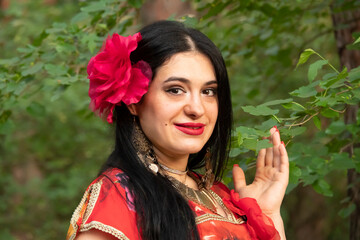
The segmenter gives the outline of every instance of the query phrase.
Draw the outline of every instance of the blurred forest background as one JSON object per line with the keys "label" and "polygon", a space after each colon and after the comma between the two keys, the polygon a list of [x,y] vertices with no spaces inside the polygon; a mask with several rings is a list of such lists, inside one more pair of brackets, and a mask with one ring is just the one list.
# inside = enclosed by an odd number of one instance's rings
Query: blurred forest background
{"label": "blurred forest background", "polygon": [[[188,1],[172,0],[93,0],[0,0],[0,227],[0,239],[64,239],[72,213],[89,183],[95,178],[100,167],[112,150],[113,142],[113,128],[93,115],[89,109],[88,84],[86,66],[91,56],[99,50],[105,37],[114,32],[125,35],[134,34],[144,25],[160,19],[179,20],[206,33],[222,51],[230,75],[235,122],[229,170],[235,162],[246,170],[250,181],[253,174],[256,152],[269,144],[261,139],[272,125],[277,125],[286,144],[290,157],[290,182],[282,211],[288,239],[360,239],[360,152],[359,147],[360,127],[360,113],[358,109],[360,96],[360,37],[360,1],[343,0],[325,1],[307,0],[243,0],[239,1],[219,0]],[[230,173],[226,173],[223,180],[231,187]]]}

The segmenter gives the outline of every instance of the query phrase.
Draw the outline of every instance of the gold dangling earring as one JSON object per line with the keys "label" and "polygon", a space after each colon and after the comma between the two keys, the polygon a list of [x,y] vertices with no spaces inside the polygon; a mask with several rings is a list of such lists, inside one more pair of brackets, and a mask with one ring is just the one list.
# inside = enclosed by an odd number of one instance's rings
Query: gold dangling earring
{"label": "gold dangling earring", "polygon": [[154,151],[150,142],[145,135],[142,130],[135,116],[134,117],[133,126],[132,141],[133,145],[137,152],[139,159],[143,162],[145,166],[151,170],[154,174],[158,173],[159,169],[156,157]]}
{"label": "gold dangling earring", "polygon": [[215,176],[212,171],[211,154],[210,147],[207,147],[205,157],[205,169],[206,171],[204,175],[202,176],[201,181],[199,187],[200,189],[204,188],[209,189],[212,187],[215,177]]}

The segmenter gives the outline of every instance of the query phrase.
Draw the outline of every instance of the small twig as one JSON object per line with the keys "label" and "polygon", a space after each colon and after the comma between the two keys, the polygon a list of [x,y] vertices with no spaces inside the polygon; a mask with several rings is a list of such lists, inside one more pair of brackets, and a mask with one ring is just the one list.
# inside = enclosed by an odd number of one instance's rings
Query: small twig
{"label": "small twig", "polygon": [[328,108],[336,112],[341,113],[341,114],[345,112],[346,110],[346,106],[345,108],[345,109],[344,109],[340,111],[341,110],[336,110],[330,107]]}
{"label": "small twig", "polygon": [[339,153],[341,153],[346,150],[346,149],[352,145],[354,144],[351,142],[347,144],[340,149]]}
{"label": "small twig", "polygon": [[[304,124],[310,120],[315,116],[319,114],[319,112],[316,113],[312,115],[307,119],[302,121],[302,122],[295,124],[296,123],[289,125],[284,125],[287,127],[299,126]],[[308,116],[307,114],[305,117]]]}

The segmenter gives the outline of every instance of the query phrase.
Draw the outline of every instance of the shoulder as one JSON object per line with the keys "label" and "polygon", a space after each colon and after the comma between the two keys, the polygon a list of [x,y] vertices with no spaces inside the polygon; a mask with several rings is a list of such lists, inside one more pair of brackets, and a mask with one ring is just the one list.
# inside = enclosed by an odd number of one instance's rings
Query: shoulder
{"label": "shoulder", "polygon": [[70,222],[70,226],[68,232],[67,239],[71,240],[78,236],[80,232],[86,232],[94,229],[111,235],[119,239],[129,239],[138,238],[138,234],[136,220],[136,214],[132,194],[128,188],[129,180],[128,176],[119,169],[114,168],[106,171],[91,183],[85,192],[80,203],[74,212]]}

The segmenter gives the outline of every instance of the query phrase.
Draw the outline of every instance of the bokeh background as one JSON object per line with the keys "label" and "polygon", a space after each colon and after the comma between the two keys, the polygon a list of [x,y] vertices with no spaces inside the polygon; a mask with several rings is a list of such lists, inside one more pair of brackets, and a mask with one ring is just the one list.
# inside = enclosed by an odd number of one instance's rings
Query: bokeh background
{"label": "bokeh background", "polygon": [[[125,35],[136,33],[143,25],[162,19],[179,20],[206,33],[221,50],[227,64],[231,83],[234,117],[234,134],[229,171],[233,163],[238,163],[245,169],[250,183],[254,172],[255,152],[267,144],[260,140],[271,126],[278,125],[289,150],[291,165],[290,185],[282,208],[282,212],[288,239],[360,239],[360,188],[359,173],[360,168],[359,133],[359,71],[360,57],[358,43],[353,44],[360,35],[360,1],[273,0],[243,0],[239,1],[217,0],[148,0],[0,0],[0,239],[64,239],[72,213],[89,183],[94,179],[113,147],[113,128],[93,115],[89,109],[88,86],[86,67],[88,61],[100,48],[104,39],[113,32]],[[224,176],[225,183],[232,187],[230,175],[227,171]],[[310,48],[317,52],[321,57],[309,50],[301,55],[304,50]],[[296,68],[299,58],[302,64]]]}

